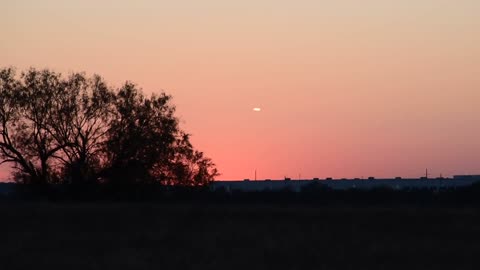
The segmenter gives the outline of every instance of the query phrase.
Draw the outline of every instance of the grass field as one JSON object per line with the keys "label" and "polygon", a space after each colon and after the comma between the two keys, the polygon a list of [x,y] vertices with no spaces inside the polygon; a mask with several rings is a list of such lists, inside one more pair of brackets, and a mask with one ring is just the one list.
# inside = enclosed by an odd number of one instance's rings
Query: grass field
{"label": "grass field", "polygon": [[182,204],[172,205],[150,204],[86,204],[10,203],[0,205],[0,269],[337,269],[480,269],[480,210],[472,208],[383,207],[332,207],[261,205],[208,205]]}

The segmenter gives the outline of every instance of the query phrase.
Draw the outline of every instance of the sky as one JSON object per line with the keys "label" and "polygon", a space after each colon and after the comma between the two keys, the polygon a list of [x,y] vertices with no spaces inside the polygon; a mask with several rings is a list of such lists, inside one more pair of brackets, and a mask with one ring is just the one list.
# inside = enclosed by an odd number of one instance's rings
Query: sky
{"label": "sky", "polygon": [[[258,179],[346,177],[419,177],[428,167],[432,176],[480,173],[480,15],[480,1],[476,0],[339,0],[335,1],[311,0],[286,1],[278,0],[253,0],[231,1],[220,0],[136,1],[114,0],[0,0],[0,67],[14,66],[20,71],[29,67],[50,68],[65,74],[75,71],[100,74],[113,86],[119,86],[127,80],[135,82],[147,93],[165,91],[173,96],[182,128],[191,133],[193,143],[216,163],[224,180],[253,178],[256,169]],[[3,165],[0,176],[7,177],[9,172]]]}

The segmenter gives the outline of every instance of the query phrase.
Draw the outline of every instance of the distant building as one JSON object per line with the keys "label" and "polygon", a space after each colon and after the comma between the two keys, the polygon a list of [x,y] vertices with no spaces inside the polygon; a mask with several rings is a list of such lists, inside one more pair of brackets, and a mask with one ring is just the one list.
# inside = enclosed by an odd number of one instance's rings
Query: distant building
{"label": "distant building", "polygon": [[452,178],[456,180],[469,179],[480,179],[480,175],[457,175]]}
{"label": "distant building", "polygon": [[409,179],[397,177],[393,179],[377,179],[370,177],[366,180],[355,179],[335,180],[331,178],[327,178],[323,180],[316,178],[309,180],[298,180],[294,181],[282,180],[274,180],[244,181],[216,181],[211,185],[212,190],[219,190],[234,191],[234,190],[251,192],[254,191],[279,190],[289,189],[293,191],[298,191],[312,183],[321,183],[335,190],[358,189],[389,188],[398,190],[409,189],[449,189],[470,186],[475,183],[480,182],[480,175],[459,175],[452,178],[439,178],[435,179],[419,178]]}

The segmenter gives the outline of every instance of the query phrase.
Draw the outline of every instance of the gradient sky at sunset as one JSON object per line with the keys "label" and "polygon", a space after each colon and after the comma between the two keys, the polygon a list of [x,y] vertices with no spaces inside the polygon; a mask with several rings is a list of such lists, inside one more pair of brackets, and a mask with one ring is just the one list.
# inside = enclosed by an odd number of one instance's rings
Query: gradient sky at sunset
{"label": "gradient sky at sunset", "polygon": [[[183,128],[193,134],[193,143],[214,160],[222,174],[218,179],[235,179],[252,178],[256,167],[259,178],[338,177],[367,177],[420,176],[428,166],[433,175],[448,175],[480,172],[480,0],[340,0],[334,1],[312,0],[285,1],[279,0],[253,0],[231,1],[219,0],[137,1],[103,0],[0,0],[0,67],[13,66],[20,70],[30,67],[51,68],[59,72],[85,71],[89,74],[98,73],[116,87],[126,80],[137,82],[147,93],[164,90],[173,95]],[[262,108],[260,112],[252,111],[254,107]]]}

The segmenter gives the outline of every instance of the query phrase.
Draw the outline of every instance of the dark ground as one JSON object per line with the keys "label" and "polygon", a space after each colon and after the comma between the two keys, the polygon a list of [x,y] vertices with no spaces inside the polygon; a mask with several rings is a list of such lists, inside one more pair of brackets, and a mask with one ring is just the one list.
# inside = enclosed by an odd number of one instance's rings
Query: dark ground
{"label": "dark ground", "polygon": [[0,208],[0,269],[244,269],[473,269],[480,269],[480,210],[475,208],[405,207],[380,207],[376,206],[340,207],[257,205],[229,205],[221,206],[198,204],[168,205],[141,203],[56,204],[42,203],[1,203]]}

